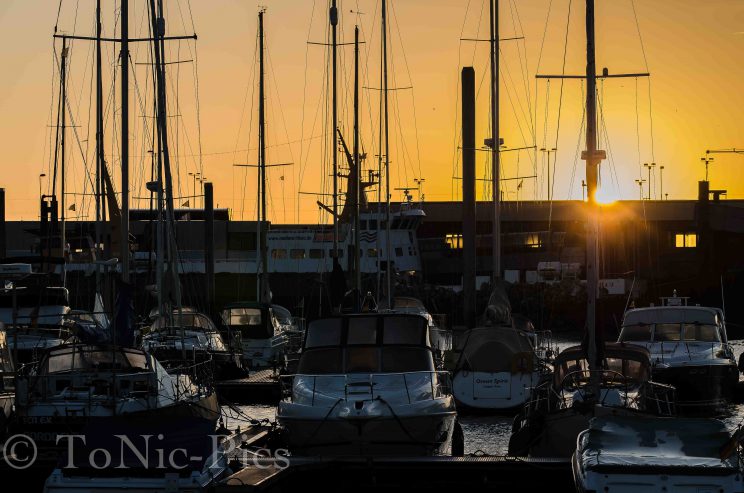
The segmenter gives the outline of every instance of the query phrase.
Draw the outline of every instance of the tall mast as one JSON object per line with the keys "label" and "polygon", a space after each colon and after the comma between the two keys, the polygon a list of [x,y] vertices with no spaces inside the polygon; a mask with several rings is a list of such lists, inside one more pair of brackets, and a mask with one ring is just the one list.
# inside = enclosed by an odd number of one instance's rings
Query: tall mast
{"label": "tall mast", "polygon": [[121,0],[121,49],[120,54],[121,74],[121,183],[122,204],[121,209],[121,246],[122,272],[122,280],[125,284],[130,282],[129,261],[129,63],[128,0]]}
{"label": "tall mast", "polygon": [[490,12],[490,49],[491,65],[490,69],[491,85],[491,118],[492,140],[491,150],[492,164],[492,209],[493,214],[492,237],[493,286],[501,277],[501,247],[500,192],[500,141],[499,118],[499,82],[498,78],[499,46],[498,0],[489,0]]}
{"label": "tall mast", "polygon": [[332,117],[333,121],[332,144],[331,148],[333,168],[333,259],[338,258],[338,253],[339,227],[338,222],[338,155],[336,141],[338,130],[337,103],[337,33],[338,17],[337,0],[332,0],[330,12],[330,18],[332,41]]}
{"label": "tall mast", "polygon": [[382,77],[382,87],[384,114],[385,168],[386,219],[386,244],[385,248],[386,254],[386,288],[387,306],[392,309],[392,261],[390,231],[390,181],[389,158],[389,136],[388,113],[388,73],[387,50],[387,35],[386,0],[382,0],[381,9],[382,21],[381,25],[382,35],[383,66]]}
{"label": "tall mast", "polygon": [[264,10],[262,9],[259,13],[259,118],[259,160],[258,164],[259,178],[260,213],[259,220],[259,240],[261,261],[261,268],[259,272],[259,302],[268,302],[267,296],[268,278],[268,269],[267,242],[261,242],[261,229],[266,226],[266,156],[265,127],[265,94],[264,79],[265,75],[264,68],[264,26],[263,22]]}
{"label": "tall mast", "polygon": [[[102,34],[101,15],[101,0],[97,0],[96,7],[96,165],[95,188],[95,200],[96,216],[95,229],[96,251],[97,255],[100,251],[100,247],[102,243],[102,222],[104,219],[101,206],[103,199],[103,144],[103,116],[102,61],[101,38]],[[96,271],[96,290],[100,289],[100,270],[97,266]]]}
{"label": "tall mast", "polygon": [[[586,128],[586,149],[584,157],[586,161],[586,176],[588,201],[587,208],[587,244],[586,248],[587,284],[587,320],[588,342],[588,357],[591,370],[596,370],[597,359],[596,336],[596,307],[598,284],[598,247],[599,217],[596,196],[598,181],[598,167],[602,158],[597,150],[596,131],[596,75],[595,50],[594,0],[586,0],[586,17],[587,63],[586,68],[587,90],[586,109],[587,113]],[[592,371],[592,387],[597,398],[599,381],[596,371]]]}
{"label": "tall mast", "polygon": [[66,113],[67,109],[66,100],[66,70],[68,51],[67,40],[63,38],[63,45],[61,57],[61,91],[60,95],[61,99],[61,118],[60,123],[61,127],[60,152],[61,156],[60,173],[61,187],[60,185],[61,205],[60,223],[61,233],[61,240],[62,256],[65,257],[66,241],[66,223],[65,219],[66,211],[66,204],[65,189],[66,179],[65,175],[66,171],[66,154],[65,150],[66,134]]}
{"label": "tall mast", "polygon": [[354,261],[355,271],[354,286],[356,290],[355,304],[357,311],[360,307],[358,306],[361,293],[361,257],[360,252],[361,248],[360,213],[361,189],[361,176],[359,146],[359,25],[355,26],[354,51],[355,60],[354,71],[354,134],[353,151],[354,167],[355,171],[351,177],[355,181],[353,185],[355,191],[354,200],[354,229],[355,233],[354,238],[355,242],[354,247]]}

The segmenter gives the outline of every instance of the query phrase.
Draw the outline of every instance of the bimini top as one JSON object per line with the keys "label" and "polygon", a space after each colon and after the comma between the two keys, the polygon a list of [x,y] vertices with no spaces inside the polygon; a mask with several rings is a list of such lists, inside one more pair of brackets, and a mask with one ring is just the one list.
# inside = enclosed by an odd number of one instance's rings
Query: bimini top
{"label": "bimini top", "polygon": [[732,455],[722,460],[719,452],[731,437],[724,423],[717,419],[653,417],[646,415],[641,417],[625,416],[611,416],[592,419],[588,430],[580,436],[577,453],[582,469],[605,473],[620,472],[625,473],[672,474],[676,473],[693,474],[715,474],[721,470],[734,472],[738,471],[736,455]]}
{"label": "bimini top", "polygon": [[152,324],[150,329],[154,331],[161,330],[167,330],[173,327],[184,327],[193,330],[207,332],[217,332],[217,328],[209,317],[201,313],[191,310],[187,311],[183,311],[179,314],[177,310],[174,310],[171,317],[172,325],[168,325],[168,319],[160,315]]}
{"label": "bimini top", "polygon": [[308,326],[305,337],[304,348],[309,349],[325,347],[337,347],[363,345],[398,345],[431,347],[428,331],[428,322],[425,317],[415,314],[385,313],[371,313],[369,314],[354,314],[314,320]]}
{"label": "bimini top", "polygon": [[468,330],[457,368],[481,372],[499,372],[512,371],[514,359],[527,354],[535,356],[529,333],[507,326],[494,326]]}
{"label": "bimini top", "polygon": [[714,308],[695,306],[661,306],[657,307],[639,308],[630,310],[625,314],[622,326],[639,325],[663,324],[667,323],[682,323],[716,325],[722,323],[723,319],[722,310]]}
{"label": "bimini top", "polygon": [[[621,374],[627,379],[638,383],[649,380],[651,364],[649,351],[644,347],[621,343],[605,343],[603,366],[602,370],[608,371],[607,379],[614,380],[613,373]],[[574,372],[585,372],[589,370],[588,358],[586,352],[582,346],[574,346],[561,351],[554,361],[554,385],[557,387],[561,386],[566,376]]]}

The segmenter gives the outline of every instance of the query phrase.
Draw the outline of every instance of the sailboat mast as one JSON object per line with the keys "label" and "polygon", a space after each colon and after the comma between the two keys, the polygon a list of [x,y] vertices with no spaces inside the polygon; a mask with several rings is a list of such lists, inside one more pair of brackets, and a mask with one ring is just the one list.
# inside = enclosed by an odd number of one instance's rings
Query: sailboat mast
{"label": "sailboat mast", "polygon": [[121,0],[120,14],[121,30],[121,49],[120,53],[121,73],[121,196],[121,255],[122,281],[128,284],[130,280],[129,243],[129,42],[128,25],[129,21],[128,8],[128,0]]}
{"label": "sailboat mast", "polygon": [[337,0],[332,0],[332,4],[330,10],[330,18],[332,42],[332,111],[333,127],[331,149],[332,154],[333,176],[333,257],[335,260],[338,256],[339,227],[338,220],[338,155],[336,141],[338,133],[337,98],[337,33],[338,17]]}
{"label": "sailboat mast", "polygon": [[493,215],[492,230],[492,276],[494,285],[501,277],[501,251],[500,190],[500,140],[499,117],[499,82],[498,77],[499,55],[499,32],[498,9],[498,0],[489,0],[490,12],[490,49],[491,65],[490,69],[491,85],[491,118],[492,140],[491,150],[492,164],[492,211]]}
{"label": "sailboat mast", "polygon": [[[353,186],[355,191],[354,200],[354,229],[355,233],[354,238],[355,242],[354,261],[355,271],[354,286],[356,291],[355,304],[359,305],[359,299],[361,295],[361,247],[360,214],[361,192],[361,176],[359,146],[359,25],[355,26],[354,51],[355,60],[354,71],[354,139],[353,145],[354,159],[354,167],[355,171],[351,177],[355,180]],[[358,310],[360,306],[354,307]]]}
{"label": "sailboat mast", "polygon": [[[598,205],[596,199],[598,180],[598,168],[601,158],[597,150],[596,124],[597,120],[596,107],[596,73],[595,48],[594,0],[586,0],[586,17],[587,63],[586,68],[587,90],[586,109],[587,113],[586,126],[586,149],[584,158],[586,159],[586,179],[588,196],[587,213],[587,244],[586,248],[587,306],[588,357],[591,370],[596,370],[597,363],[596,328],[596,306],[598,287],[598,242],[599,224]],[[593,388],[598,392],[598,376],[593,375]]]}
{"label": "sailboat mast", "polygon": [[261,261],[261,269],[259,273],[259,301],[264,302],[270,301],[266,297],[268,285],[268,265],[267,246],[265,241],[261,242],[260,237],[262,228],[266,227],[266,162],[265,123],[265,108],[264,103],[265,94],[264,39],[264,25],[263,21],[264,11],[263,8],[259,13],[259,128],[259,160],[258,164],[259,178],[260,211],[259,224],[259,236]]}
{"label": "sailboat mast", "polygon": [[[96,213],[95,231],[96,253],[101,252],[100,247],[102,243],[102,222],[104,219],[101,206],[103,199],[102,189],[103,173],[103,116],[102,61],[101,36],[102,36],[101,12],[101,0],[97,0],[96,7],[96,165],[95,188],[95,203]],[[96,290],[100,289],[100,270],[97,266],[96,271]]]}
{"label": "sailboat mast", "polygon": [[384,116],[385,166],[386,221],[385,219],[386,239],[386,290],[387,304],[388,308],[392,308],[392,262],[390,228],[390,181],[389,158],[389,133],[388,110],[388,72],[387,49],[387,23],[386,0],[382,0],[381,9],[382,23],[381,21],[383,59],[382,84],[381,90],[383,95]]}
{"label": "sailboat mast", "polygon": [[63,37],[63,44],[61,58],[61,70],[60,74],[61,80],[61,89],[60,96],[61,100],[60,109],[61,113],[60,120],[61,130],[60,149],[61,158],[60,167],[60,178],[61,184],[60,188],[61,202],[61,209],[60,220],[62,256],[65,257],[66,243],[66,223],[65,219],[66,213],[66,194],[65,190],[66,186],[66,154],[65,150],[66,136],[66,113],[67,109],[66,100],[66,71],[68,51],[67,44],[67,39]]}

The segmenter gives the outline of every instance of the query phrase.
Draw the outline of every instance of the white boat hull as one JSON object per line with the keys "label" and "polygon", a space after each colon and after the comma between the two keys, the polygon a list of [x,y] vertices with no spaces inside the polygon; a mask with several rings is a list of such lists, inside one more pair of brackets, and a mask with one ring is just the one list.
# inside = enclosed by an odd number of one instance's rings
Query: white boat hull
{"label": "white boat hull", "polygon": [[498,372],[484,372],[461,370],[455,373],[453,380],[453,392],[459,407],[475,410],[495,412],[509,410],[523,405],[530,397],[531,389],[540,383],[542,374],[538,372],[522,373]]}

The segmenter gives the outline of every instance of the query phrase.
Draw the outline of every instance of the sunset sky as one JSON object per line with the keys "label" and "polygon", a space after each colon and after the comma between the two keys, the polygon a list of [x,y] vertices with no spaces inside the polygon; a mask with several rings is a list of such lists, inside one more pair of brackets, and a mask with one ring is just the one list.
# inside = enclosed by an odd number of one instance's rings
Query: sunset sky
{"label": "sunset sky", "polygon": [[[280,223],[328,221],[314,202],[329,197],[304,194],[331,192],[326,48],[306,42],[327,42],[328,0],[190,0],[165,0],[168,35],[196,32],[199,40],[168,43],[168,65],[174,170],[178,177],[177,202],[194,206],[192,173],[201,171],[214,184],[217,204],[231,209],[234,219],[255,217],[256,171],[232,165],[256,162],[256,38],[258,5],[266,6],[268,161],[295,164],[270,170],[270,220]],[[607,67],[611,73],[651,72],[651,78],[612,79],[600,84],[601,144],[611,157],[602,166],[602,193],[605,198],[639,198],[638,177],[648,178],[642,164],[650,161],[664,166],[663,186],[670,199],[694,197],[705,170],[700,160],[706,149],[744,147],[742,120],[744,60],[744,2],[734,0],[596,0],[597,68]],[[390,86],[402,88],[390,94],[391,188],[413,187],[423,177],[425,201],[459,198],[459,102],[460,67],[474,65],[478,84],[478,144],[488,135],[488,45],[459,39],[488,37],[488,6],[484,0],[390,0]],[[583,74],[585,61],[584,2],[579,0],[500,0],[500,37],[523,37],[501,43],[501,134],[507,147],[558,148],[555,168],[550,173],[554,200],[581,198],[584,163],[576,158],[582,147],[583,84],[579,80],[536,82],[534,74],[561,74],[572,74]],[[63,0],[59,18],[57,0],[3,0],[0,4],[0,145],[3,171],[0,186],[6,188],[9,219],[37,219],[39,187],[49,192],[58,79],[52,31],[93,36],[95,0]],[[68,204],[76,204],[73,217],[93,215],[84,161],[91,167],[93,152],[92,42],[76,41],[70,49],[68,111],[76,127],[68,129]],[[380,42],[380,0],[339,0],[341,14],[340,41],[352,42],[355,22],[362,30],[362,143],[367,155],[366,168],[377,167]],[[145,197],[144,184],[149,179],[152,102],[146,43],[136,43],[131,52],[135,82],[132,89],[132,197]],[[548,186],[545,154],[531,150],[504,153],[502,177],[539,176],[504,182],[506,200],[546,199]],[[109,45],[103,59],[106,108],[106,158],[119,190],[119,83],[115,49]],[[744,196],[744,156],[717,155],[711,167],[712,188],[728,188],[730,198]],[[340,119],[345,138],[351,143],[351,97],[353,70],[353,47],[339,48],[341,63],[339,75]],[[145,0],[130,0],[130,35],[146,37]],[[104,1],[103,23],[106,36],[118,35],[118,2]],[[487,153],[478,153],[478,177],[488,177]],[[652,178],[652,198],[661,195],[659,171]],[[479,181],[479,199],[490,194]],[[401,200],[403,192],[394,189],[392,199]],[[131,207],[147,206],[135,200]]]}

